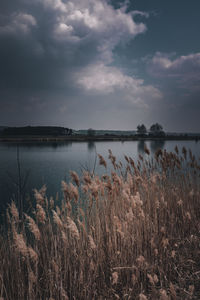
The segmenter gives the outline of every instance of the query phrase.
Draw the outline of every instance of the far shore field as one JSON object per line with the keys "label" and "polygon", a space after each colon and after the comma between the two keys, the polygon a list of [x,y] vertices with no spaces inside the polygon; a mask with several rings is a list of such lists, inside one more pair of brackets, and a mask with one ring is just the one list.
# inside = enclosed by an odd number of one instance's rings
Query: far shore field
{"label": "far shore field", "polygon": [[8,142],[20,143],[27,142],[68,142],[66,141],[75,142],[96,141],[128,141],[149,140],[196,140],[196,141],[200,140],[200,136],[198,135],[191,136],[180,134],[181,135],[177,135],[155,136],[145,136],[147,137],[138,136],[112,135],[98,135],[94,136],[82,135],[57,136],[0,136],[0,141],[1,143]]}

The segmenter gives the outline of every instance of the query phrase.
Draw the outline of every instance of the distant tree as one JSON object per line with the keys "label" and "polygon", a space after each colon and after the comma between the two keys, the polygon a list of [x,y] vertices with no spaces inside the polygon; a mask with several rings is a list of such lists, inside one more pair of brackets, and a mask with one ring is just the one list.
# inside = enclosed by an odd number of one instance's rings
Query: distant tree
{"label": "distant tree", "polygon": [[72,135],[73,131],[72,129],[69,129],[68,134],[71,135]]}
{"label": "distant tree", "polygon": [[90,136],[95,136],[96,133],[94,129],[90,128],[89,128],[87,132],[87,135]]}
{"label": "distant tree", "polygon": [[160,123],[156,123],[152,125],[151,124],[150,130],[150,134],[155,135],[163,135],[166,133],[164,133],[162,125],[158,124]]}
{"label": "distant tree", "polygon": [[137,133],[140,134],[146,134],[147,132],[146,126],[143,124],[142,125],[138,125],[137,128]]}

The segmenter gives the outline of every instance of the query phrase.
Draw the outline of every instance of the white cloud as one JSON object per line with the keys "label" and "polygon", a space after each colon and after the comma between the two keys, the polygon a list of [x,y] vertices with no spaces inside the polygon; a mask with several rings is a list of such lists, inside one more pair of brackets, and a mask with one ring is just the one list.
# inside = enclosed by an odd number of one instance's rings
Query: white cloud
{"label": "white cloud", "polygon": [[146,31],[146,27],[144,23],[136,23],[133,18],[135,14],[140,14],[146,16],[146,13],[138,12],[138,11],[126,13],[125,6],[123,6],[119,9],[115,9],[107,2],[103,0],[78,0],[63,2],[60,0],[36,0],[43,5],[47,13],[50,11],[54,11],[51,15],[51,22],[53,31],[49,31],[49,36],[57,40],[66,41],[66,43],[77,41],[83,44],[91,42],[96,43],[96,49],[102,59],[112,61],[112,52],[116,45],[123,43]]}
{"label": "white cloud", "polygon": [[[127,12],[127,2],[116,10],[107,0],[75,0],[71,1],[53,0],[35,0],[34,3],[29,0],[23,0],[31,7],[36,4],[37,9],[43,10],[42,18],[36,13],[35,17],[31,14],[21,12],[12,14],[0,29],[0,33],[8,34],[21,32],[25,34],[30,33],[32,28],[38,24],[38,30],[33,39],[34,39],[36,44],[41,43],[41,48],[43,47],[40,32],[44,33],[46,42],[44,46],[45,52],[54,53],[58,56],[64,54],[63,50],[66,50],[66,56],[73,53],[75,59],[78,52],[79,57],[83,47],[86,50],[88,44],[91,59],[100,60],[107,64],[113,62],[113,51],[116,46],[121,43],[125,43],[146,31],[146,26],[143,22],[134,22],[134,16],[139,14],[147,18],[147,13],[136,11]],[[35,38],[40,36],[39,41],[36,41]],[[26,12],[29,7],[27,5]],[[60,40],[60,45],[58,44]]]}
{"label": "white cloud", "polygon": [[132,12],[132,16],[138,15],[148,18],[149,17],[149,13],[141,11],[136,10]]}
{"label": "white cloud", "polygon": [[49,9],[49,8],[53,10],[58,10],[62,12],[65,12],[66,10],[66,4],[61,1],[63,0],[35,0],[38,2],[42,2],[45,7],[45,8]]}
{"label": "white cloud", "polygon": [[[113,51],[116,46],[121,43],[125,43],[140,34],[146,32],[146,27],[144,23],[138,23],[134,21],[134,16],[139,15],[147,18],[149,14],[139,11],[135,11],[127,12],[127,3],[116,9],[106,1],[102,0],[78,0],[63,2],[59,0],[39,0],[44,6],[46,11],[50,10],[55,12],[51,15],[53,19],[51,20],[53,31],[48,33],[56,40],[61,42],[65,46],[71,58],[73,54],[76,58],[77,48],[79,57],[82,50],[85,58],[85,63],[79,67],[77,72],[72,72],[70,76],[74,76],[74,82],[87,93],[92,93],[100,95],[112,95],[118,92],[124,93],[123,98],[128,101],[138,105],[146,106],[153,99],[160,99],[161,95],[160,91],[152,86],[145,86],[143,80],[132,77],[125,74],[120,70],[115,67],[111,67],[110,64],[113,60]],[[69,51],[69,49],[74,49],[74,51]],[[84,47],[88,47],[86,50]]]}
{"label": "white cloud", "polygon": [[146,27],[144,23],[138,23],[134,21],[134,16],[139,15],[147,18],[149,14],[139,11],[133,11],[127,12],[127,2],[118,9],[116,9],[108,2],[104,0],[76,0],[63,2],[59,0],[38,0],[44,7],[46,11],[54,11],[51,14],[51,21],[52,27],[48,33],[51,38],[62,43],[65,47],[65,51],[71,59],[76,58],[77,52],[80,59],[80,53],[84,53],[84,63],[79,67],[77,72],[72,71],[70,76],[74,77],[74,85],[78,84],[79,88],[81,88],[87,93],[95,93],[99,95],[109,95],[119,92],[124,94],[123,98],[130,102],[140,105],[146,105],[150,99],[160,99],[161,95],[160,91],[152,86],[145,86],[143,80],[134,78],[125,74],[120,70],[109,65],[113,62],[113,51],[116,46],[121,43],[125,43],[146,31]]}
{"label": "white cloud", "polygon": [[0,26],[0,34],[20,33],[26,34],[29,33],[29,32],[31,28],[36,26],[37,25],[37,21],[36,20],[32,15],[23,13],[14,13],[8,18],[6,24],[5,24],[2,26]]}
{"label": "white cloud", "polygon": [[75,41],[79,41],[79,38],[77,37],[73,37],[73,27],[71,25],[67,25],[64,23],[59,23],[54,26],[54,31],[53,33],[56,40],[66,41],[70,42]]}
{"label": "white cloud", "polygon": [[148,107],[149,103],[153,100],[161,99],[162,95],[160,91],[154,87],[150,85],[144,85],[143,80],[134,78],[130,76],[124,74],[118,69],[116,67],[106,66],[102,63],[97,63],[96,65],[92,65],[84,69],[80,73],[76,74],[76,79],[79,85],[87,91],[91,92],[95,94],[103,95],[114,94],[118,97],[118,93],[123,93],[124,101],[128,101],[137,105],[138,106]]}
{"label": "white cloud", "polygon": [[158,52],[154,55],[154,57],[149,60],[147,64],[148,68],[148,71],[153,75],[157,77],[175,77],[184,79],[185,78],[194,78],[199,79],[200,77],[200,53],[188,54],[190,55],[182,56],[177,57],[179,58],[173,59],[174,54],[170,55],[165,54]]}
{"label": "white cloud", "polygon": [[152,57],[146,58],[147,65],[147,69],[151,76],[158,80],[160,89],[162,90],[164,95],[163,102],[164,106],[160,106],[165,113],[166,117],[176,120],[177,117],[182,122],[182,126],[185,126],[185,120],[189,120],[189,123],[193,122],[197,129],[198,125],[198,117],[196,117],[199,111],[200,76],[200,53],[193,53],[186,55],[178,56],[174,53],[170,54],[166,54],[158,52]]}

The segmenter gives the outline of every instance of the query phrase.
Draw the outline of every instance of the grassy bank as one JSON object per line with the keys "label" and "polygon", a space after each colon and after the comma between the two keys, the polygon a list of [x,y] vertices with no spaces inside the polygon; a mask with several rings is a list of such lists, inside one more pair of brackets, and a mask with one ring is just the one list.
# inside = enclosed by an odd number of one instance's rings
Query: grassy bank
{"label": "grassy bank", "polygon": [[133,135],[100,135],[93,136],[83,135],[72,135],[66,136],[60,135],[62,136],[0,136],[0,143],[10,143],[41,142],[72,142],[103,141],[129,141],[150,140],[196,140],[196,141],[200,140],[200,136],[199,135],[195,136],[185,135],[168,135],[159,137],[153,136],[148,136],[144,137]]}
{"label": "grassy bank", "polygon": [[63,182],[63,200],[62,207],[57,207],[52,199],[47,199],[45,195],[45,188],[35,192],[35,206],[32,214],[20,216],[13,202],[7,213],[8,222],[6,231],[2,232],[0,246],[0,297],[7,299],[57,299],[137,299],[141,300],[150,299],[200,299],[200,288],[199,284],[200,276],[200,209],[199,160],[184,148],[180,154],[177,147],[175,153],[157,151],[153,160],[148,155],[150,150],[146,149],[145,157],[140,156],[139,160],[134,162],[130,157],[125,157],[128,166],[124,167],[116,159],[110,150],[109,157],[113,166],[113,171],[109,177],[107,173],[107,164],[103,157],[99,155],[99,162],[105,170],[105,176],[99,177],[85,172],[82,178],[78,178],[77,173],[71,172],[72,183]]}

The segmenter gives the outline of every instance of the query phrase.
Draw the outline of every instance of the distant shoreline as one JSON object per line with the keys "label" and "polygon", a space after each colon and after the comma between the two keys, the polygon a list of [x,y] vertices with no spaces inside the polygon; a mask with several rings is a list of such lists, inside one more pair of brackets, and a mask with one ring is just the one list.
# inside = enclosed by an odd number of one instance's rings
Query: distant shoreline
{"label": "distant shoreline", "polygon": [[101,141],[135,141],[162,140],[194,140],[198,141],[200,140],[200,136],[199,135],[195,136],[187,136],[183,135],[171,136],[164,136],[160,137],[152,136],[143,137],[135,136],[123,136],[125,135],[117,136],[112,135],[102,136],[95,136],[79,135],[75,136],[71,135],[73,136],[8,136],[0,136],[0,143],[7,143],[7,142],[11,143],[36,142],[86,142],[90,141],[94,142]]}

